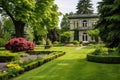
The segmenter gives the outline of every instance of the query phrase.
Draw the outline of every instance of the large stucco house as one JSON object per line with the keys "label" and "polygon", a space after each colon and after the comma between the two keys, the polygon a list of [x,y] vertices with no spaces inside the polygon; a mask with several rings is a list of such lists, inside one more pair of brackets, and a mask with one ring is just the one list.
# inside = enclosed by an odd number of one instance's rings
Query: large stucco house
{"label": "large stucco house", "polygon": [[79,15],[74,14],[72,15],[71,15],[68,17],[69,21],[69,27],[70,31],[73,35],[73,36],[70,41],[72,42],[72,41],[76,40],[86,42],[94,42],[95,41],[94,38],[93,38],[90,36],[89,36],[87,31],[94,28],[94,24],[98,21],[98,14],[82,14],[84,15],[79,14]]}

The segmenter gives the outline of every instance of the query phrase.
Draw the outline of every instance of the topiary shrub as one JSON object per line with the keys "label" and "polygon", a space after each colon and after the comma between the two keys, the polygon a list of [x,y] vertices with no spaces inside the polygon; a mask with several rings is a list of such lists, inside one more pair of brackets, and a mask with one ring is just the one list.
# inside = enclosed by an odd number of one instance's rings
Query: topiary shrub
{"label": "topiary shrub", "polygon": [[32,42],[28,41],[24,38],[14,38],[10,40],[5,44],[5,47],[6,49],[11,51],[14,52],[25,51],[29,50],[33,50],[35,46],[36,45]]}
{"label": "topiary shrub", "polygon": [[45,47],[45,49],[48,49],[52,47],[52,41],[51,43],[50,39],[47,39]]}
{"label": "topiary shrub", "polygon": [[120,56],[106,56],[100,55],[96,55],[89,53],[91,54],[87,54],[87,60],[89,61],[101,63],[110,63],[115,64],[119,63],[120,65]]}
{"label": "topiary shrub", "polygon": [[73,42],[74,45],[79,45],[79,41],[75,40]]}

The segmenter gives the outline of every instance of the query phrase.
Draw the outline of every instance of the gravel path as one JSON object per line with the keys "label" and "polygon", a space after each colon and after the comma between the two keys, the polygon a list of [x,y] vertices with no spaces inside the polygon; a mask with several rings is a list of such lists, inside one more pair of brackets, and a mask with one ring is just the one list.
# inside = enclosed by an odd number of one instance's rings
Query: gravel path
{"label": "gravel path", "polygon": [[[41,56],[35,55],[29,55],[26,57],[21,57],[20,60],[24,61],[27,60],[32,59],[36,59]],[[4,62],[0,62],[0,70],[5,71],[7,70],[6,65],[8,63]]]}
{"label": "gravel path", "polygon": [[4,62],[0,63],[0,70],[5,71],[7,70],[5,69],[7,69],[5,65],[8,63],[2,63]]}

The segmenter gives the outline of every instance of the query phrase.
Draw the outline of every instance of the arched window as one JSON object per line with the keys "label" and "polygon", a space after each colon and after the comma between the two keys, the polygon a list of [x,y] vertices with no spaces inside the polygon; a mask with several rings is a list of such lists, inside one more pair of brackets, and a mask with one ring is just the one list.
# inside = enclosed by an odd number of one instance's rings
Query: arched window
{"label": "arched window", "polygon": [[82,40],[84,41],[88,41],[87,33],[83,33]]}
{"label": "arched window", "polygon": [[73,25],[74,23],[74,29],[78,29],[79,24],[78,21],[74,21]]}
{"label": "arched window", "polygon": [[83,20],[83,27],[87,27],[87,20]]}

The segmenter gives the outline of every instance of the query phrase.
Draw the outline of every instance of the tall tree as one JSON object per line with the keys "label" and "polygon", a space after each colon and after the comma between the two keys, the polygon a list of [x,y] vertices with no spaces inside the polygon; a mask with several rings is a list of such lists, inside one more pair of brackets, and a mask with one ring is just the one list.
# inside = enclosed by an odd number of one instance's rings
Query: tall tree
{"label": "tall tree", "polygon": [[76,7],[77,11],[76,13],[79,14],[92,14],[93,12],[92,3],[91,5],[91,0],[79,0],[78,4],[77,5],[77,9]]}
{"label": "tall tree", "polygon": [[15,27],[15,31],[16,37],[23,37],[24,35],[24,28],[26,24],[32,26],[34,26],[34,30],[35,36],[37,36],[44,33],[41,32],[47,33],[46,32],[46,30],[44,30],[44,27],[49,28],[57,25],[58,21],[57,16],[58,18],[57,14],[59,13],[55,13],[55,9],[57,9],[57,5],[54,5],[54,0],[0,0],[0,11],[2,11],[1,15],[2,14],[5,14],[9,16],[12,20]]}
{"label": "tall tree", "polygon": [[120,53],[120,35],[119,37],[120,33],[120,0],[102,0],[102,1],[99,6],[99,13],[100,17],[97,25],[96,28],[98,28],[100,32],[100,36],[103,41],[107,44],[108,44],[108,47],[117,47]]}
{"label": "tall tree", "polygon": [[100,42],[99,41],[99,30],[98,29],[94,29],[92,30],[88,30],[88,34],[93,38],[94,38],[96,43]]}
{"label": "tall tree", "polygon": [[55,29],[49,29],[48,32],[48,36],[47,34],[48,39],[50,39],[52,43],[56,41],[60,41],[60,30],[57,28],[53,28]]}
{"label": "tall tree", "polygon": [[33,12],[35,8],[35,2],[36,4],[35,0],[0,0],[0,9],[2,13],[0,13],[8,16],[12,19],[12,20],[15,27],[15,33],[16,35],[14,36],[19,37],[23,37],[24,35],[24,28],[26,23],[30,23],[33,17]]}
{"label": "tall tree", "polygon": [[61,27],[61,33],[66,32],[64,31],[69,31],[69,23],[68,18],[69,14],[67,12],[65,15],[64,14],[60,25]]}
{"label": "tall tree", "polygon": [[[34,38],[35,36],[34,41],[36,41],[36,42],[42,39],[42,37],[44,37],[46,35],[51,35],[50,32],[47,31],[50,31],[52,28],[54,31],[54,28],[58,27],[58,23],[59,19],[58,17],[60,14],[58,11],[58,7],[55,3],[54,5],[54,0],[37,0],[37,5],[40,5],[36,7],[35,12],[37,16],[36,15],[37,22],[38,20],[38,25],[35,25],[33,29],[34,29]],[[48,33],[50,34],[47,34]]]}
{"label": "tall tree", "polygon": [[59,33],[58,25],[59,17],[58,16],[62,13],[58,12],[58,6],[55,4],[54,4],[51,9],[52,10],[51,17],[51,21],[50,21],[48,26],[51,26],[47,28],[48,32],[47,37],[48,35],[48,37],[52,42],[57,41],[59,41],[60,38]]}

